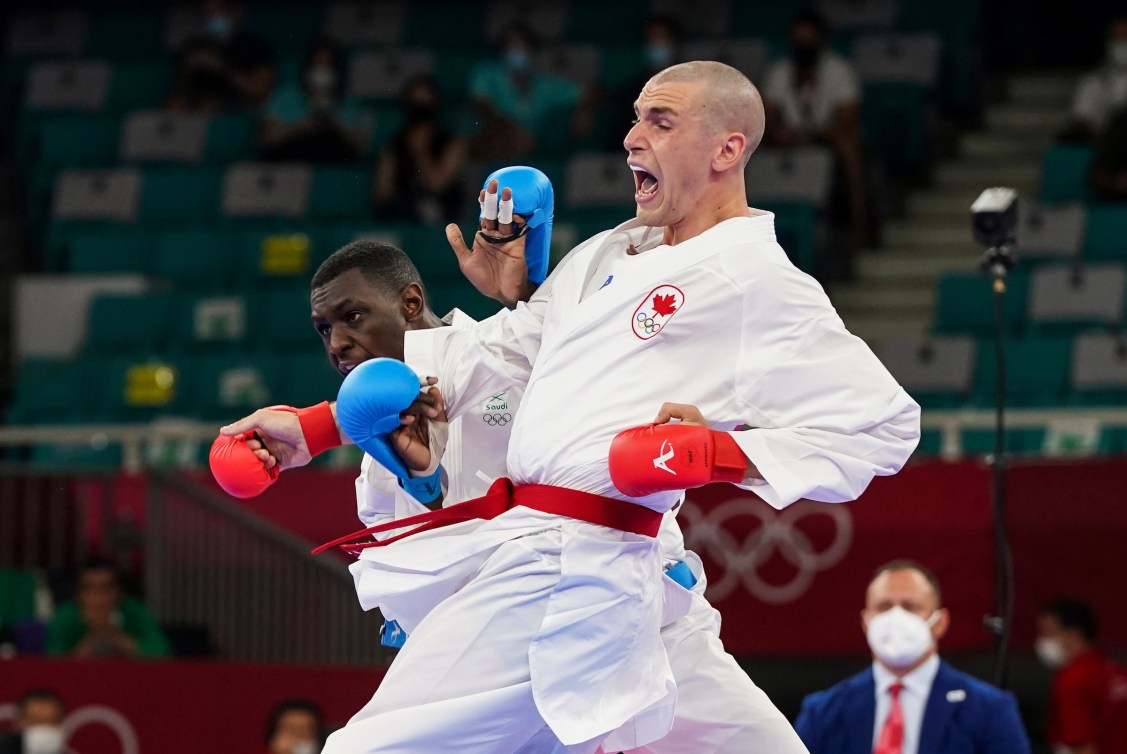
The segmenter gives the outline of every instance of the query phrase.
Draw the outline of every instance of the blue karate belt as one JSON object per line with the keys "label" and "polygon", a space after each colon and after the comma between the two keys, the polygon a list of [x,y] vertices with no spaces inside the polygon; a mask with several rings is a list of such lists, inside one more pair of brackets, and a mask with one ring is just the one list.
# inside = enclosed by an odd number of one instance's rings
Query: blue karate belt
{"label": "blue karate belt", "polygon": [[696,585],[697,580],[691,569],[686,561],[682,560],[665,570],[665,575],[681,586],[687,589],[691,589]]}
{"label": "blue karate belt", "polygon": [[407,638],[407,634],[395,620],[388,620],[383,625],[381,632],[381,644],[388,647],[401,648],[403,647]]}

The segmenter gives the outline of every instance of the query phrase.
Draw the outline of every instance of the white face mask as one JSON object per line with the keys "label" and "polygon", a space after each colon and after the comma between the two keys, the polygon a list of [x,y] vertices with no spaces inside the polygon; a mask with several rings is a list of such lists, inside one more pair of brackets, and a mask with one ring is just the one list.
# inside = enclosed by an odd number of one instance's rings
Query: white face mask
{"label": "white face mask", "polygon": [[1122,68],[1127,68],[1127,40],[1123,39],[1108,42],[1107,52],[1107,56],[1110,63],[1113,67]]}
{"label": "white face mask", "polygon": [[298,743],[294,746],[292,754],[316,754],[317,750],[316,745],[312,742],[306,741]]}
{"label": "white face mask", "polygon": [[23,751],[27,754],[61,754],[64,750],[64,735],[61,727],[46,725],[36,725],[26,728],[23,732]]}
{"label": "white face mask", "polygon": [[1066,654],[1063,644],[1057,639],[1046,637],[1039,637],[1036,641],[1034,647],[1036,655],[1043,664],[1049,668],[1054,669],[1061,667],[1066,661]]}
{"label": "white face mask", "polygon": [[934,643],[930,628],[938,619],[940,613],[936,612],[926,621],[917,615],[897,606],[873,616],[869,621],[866,636],[874,656],[886,666],[897,669],[909,667],[918,661],[931,649]]}

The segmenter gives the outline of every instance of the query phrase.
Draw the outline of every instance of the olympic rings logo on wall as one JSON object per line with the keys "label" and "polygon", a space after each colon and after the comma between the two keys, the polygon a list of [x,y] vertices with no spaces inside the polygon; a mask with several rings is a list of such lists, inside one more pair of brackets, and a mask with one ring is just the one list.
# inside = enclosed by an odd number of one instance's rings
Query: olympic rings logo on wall
{"label": "olympic rings logo on wall", "polygon": [[489,426],[503,426],[510,422],[512,418],[511,413],[505,412],[507,413],[487,413],[483,415],[483,419]]}
{"label": "olympic rings logo on wall", "polygon": [[[139,748],[136,732],[128,719],[115,709],[102,705],[87,705],[76,709],[67,714],[62,724],[64,739],[69,741],[78,729],[91,724],[99,724],[113,731],[121,747],[121,754],[138,754]],[[13,704],[0,705],[0,722],[17,720],[18,715],[17,707]],[[80,754],[68,745],[67,750],[70,754]]]}
{"label": "olympic rings logo on wall", "polygon": [[[763,603],[782,604],[796,601],[808,591],[818,573],[830,569],[843,559],[853,542],[852,516],[845,505],[791,506],[779,512],[759,502],[744,498],[732,498],[705,512],[688,500],[682,508],[686,547],[709,559],[707,595],[714,601],[721,601],[732,595],[741,586]],[[833,540],[819,551],[797,524],[801,519],[819,515],[828,516],[833,522]],[[768,583],[759,572],[776,552],[795,569],[794,577],[781,584]],[[725,524],[741,518],[757,519],[760,524],[741,540]]]}

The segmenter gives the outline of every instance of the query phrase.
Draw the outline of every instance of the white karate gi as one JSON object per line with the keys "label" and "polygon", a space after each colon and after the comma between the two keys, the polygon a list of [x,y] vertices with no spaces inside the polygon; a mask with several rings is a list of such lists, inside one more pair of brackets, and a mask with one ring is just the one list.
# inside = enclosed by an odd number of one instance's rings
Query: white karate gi
{"label": "white karate gi", "polygon": [[[679,691],[673,730],[661,740],[633,752],[652,754],[691,752],[695,754],[745,754],[749,751],[803,754],[807,751],[785,718],[724,649],[719,639],[720,616],[704,597],[706,582],[698,556],[685,551],[683,537],[673,510],[664,516],[659,538],[665,568],[687,560],[698,581],[690,592],[670,578],[663,579],[668,617],[660,632]],[[451,422],[442,458],[444,506],[481,496],[492,481],[506,474],[504,464],[513,417],[523,394],[523,385],[498,384],[471,410]],[[427,508],[404,492],[393,475],[366,455],[356,484],[358,516],[368,527],[426,512]],[[372,565],[362,559],[352,566],[361,603],[366,610],[378,606],[379,594],[367,595],[362,590],[363,574]],[[454,327],[470,327],[475,321],[456,309],[446,320]],[[630,746],[630,738],[620,747],[613,732],[602,749],[615,752]]]}
{"label": "white karate gi", "polygon": [[[514,483],[555,485],[626,500],[663,512],[671,508],[681,493],[663,492],[633,501],[611,484],[606,460],[612,438],[625,428],[650,422],[663,401],[693,403],[721,430],[750,426],[732,435],[763,477],[746,485],[780,509],[802,497],[835,503],[857,498],[874,476],[896,473],[919,441],[919,410],[864,344],[846,331],[818,284],[792,266],[775,240],[771,214],[753,211],[673,247],[660,245],[661,231],[630,222],[581,244],[553,273],[530,301],[467,329],[442,328],[406,334],[406,360],[419,374],[438,375],[450,417],[462,416],[497,380],[527,381],[522,407],[515,414],[507,465]],[[659,634],[663,610],[660,549],[653,539],[518,507],[490,521],[457,524],[366,551],[364,593],[380,595],[379,604],[406,604],[407,612],[389,615],[414,632],[375,696],[352,724],[331,739],[327,752],[591,752],[613,730],[619,746],[644,746],[668,733],[677,693]],[[602,260],[621,254],[630,245],[644,252],[618,260],[610,284],[585,296]],[[636,316],[659,328],[639,335]]]}

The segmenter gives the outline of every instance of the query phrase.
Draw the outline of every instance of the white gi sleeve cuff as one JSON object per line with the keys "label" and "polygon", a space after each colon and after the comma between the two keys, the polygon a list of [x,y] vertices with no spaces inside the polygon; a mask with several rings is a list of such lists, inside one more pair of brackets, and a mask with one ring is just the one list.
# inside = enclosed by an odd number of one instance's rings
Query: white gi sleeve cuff
{"label": "white gi sleeve cuff", "polygon": [[729,432],[746,456],[757,469],[763,480],[751,480],[738,486],[752,491],[773,507],[780,510],[801,498],[808,486],[793,475],[780,460],[775,457],[770,448],[765,433],[771,431],[760,429]]}

